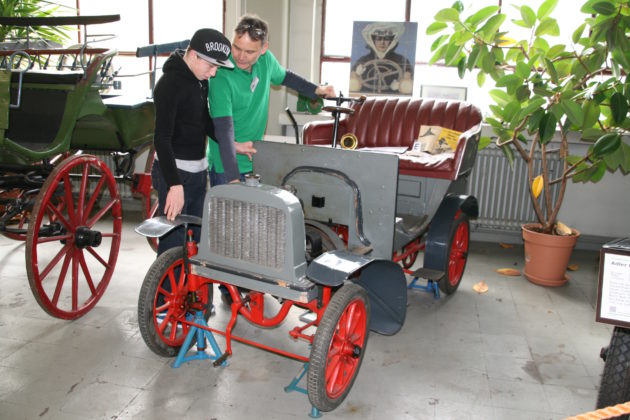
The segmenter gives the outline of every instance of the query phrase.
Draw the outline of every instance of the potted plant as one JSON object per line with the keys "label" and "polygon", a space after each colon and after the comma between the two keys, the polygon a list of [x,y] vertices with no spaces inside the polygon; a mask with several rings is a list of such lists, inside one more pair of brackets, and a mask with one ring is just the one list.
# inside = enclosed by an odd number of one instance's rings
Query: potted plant
{"label": "potted plant", "polygon": [[[0,3],[0,16],[5,17],[42,17],[53,16],[62,6],[53,1],[43,0],[2,0]],[[28,29],[28,37],[43,41],[49,43],[51,42],[60,45],[70,37],[66,34],[68,28],[60,27],[49,27],[43,26]],[[27,28],[8,25],[0,25],[0,42],[4,42],[10,40],[27,40]]]}
{"label": "potted plant", "polygon": [[[526,260],[524,274],[532,282],[547,285],[561,285],[566,281],[565,271],[571,251],[579,233],[558,222],[557,217],[563,202],[567,182],[598,182],[609,172],[620,171],[626,175],[630,170],[630,147],[626,135],[630,127],[630,120],[627,116],[630,97],[630,80],[627,73],[630,68],[630,41],[625,34],[630,27],[630,0],[587,0],[580,9],[585,15],[584,22],[572,32],[572,45],[554,44],[554,37],[560,34],[557,22],[551,15],[557,4],[557,0],[546,0],[536,11],[526,4],[514,6],[520,13],[520,18],[512,23],[527,29],[528,36],[525,40],[512,39],[513,35],[503,29],[506,17],[499,6],[489,6],[476,10],[464,12],[461,2],[438,12],[427,30],[428,35],[439,35],[432,44],[432,64],[442,59],[447,66],[456,66],[461,78],[468,72],[478,71],[477,80],[481,87],[489,75],[495,86],[489,93],[494,102],[485,120],[497,135],[496,145],[500,147],[512,165],[515,158],[523,159],[528,169],[527,184],[539,223],[523,226]],[[533,254],[530,241],[532,235],[538,238],[553,240],[552,248],[542,252],[545,261],[532,263]],[[587,151],[578,156],[569,148],[568,134],[576,131],[581,140],[588,143]],[[547,161],[551,154],[557,154],[562,163],[562,173],[552,178]],[[549,253],[559,247],[568,247],[568,255],[561,258]],[[547,268],[556,263],[560,266],[547,277],[535,269]],[[541,153],[542,169],[536,169],[533,163],[536,152]],[[559,183],[557,197],[552,197],[549,186]],[[554,242],[569,240],[568,245],[558,245]]]}

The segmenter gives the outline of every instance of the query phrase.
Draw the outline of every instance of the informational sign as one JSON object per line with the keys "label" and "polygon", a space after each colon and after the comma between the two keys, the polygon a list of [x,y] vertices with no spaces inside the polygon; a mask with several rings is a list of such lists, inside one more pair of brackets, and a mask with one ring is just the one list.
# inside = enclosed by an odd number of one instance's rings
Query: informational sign
{"label": "informational sign", "polygon": [[608,249],[604,248],[601,253],[600,266],[600,272],[599,295],[597,311],[597,321],[611,324],[619,326],[630,327],[630,253],[622,251],[618,249]]}

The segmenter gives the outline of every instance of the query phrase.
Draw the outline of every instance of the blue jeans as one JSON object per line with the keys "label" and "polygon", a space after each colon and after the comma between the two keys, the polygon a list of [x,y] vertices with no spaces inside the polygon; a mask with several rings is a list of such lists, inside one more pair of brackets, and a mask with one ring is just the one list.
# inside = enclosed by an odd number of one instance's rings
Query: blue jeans
{"label": "blue jeans", "polygon": [[[195,173],[178,170],[183,183],[184,193],[184,206],[180,214],[192,215],[202,217],[204,200],[207,188],[207,171],[203,171]],[[158,215],[164,215],[164,207],[168,191],[168,187],[160,169],[158,160],[153,162],[151,174],[153,187],[158,191]],[[180,226],[160,238],[158,244],[158,255],[171,248],[178,246],[183,246],[185,242],[185,236],[184,227]],[[193,231],[193,237],[196,242],[200,242],[200,226],[189,226]]]}

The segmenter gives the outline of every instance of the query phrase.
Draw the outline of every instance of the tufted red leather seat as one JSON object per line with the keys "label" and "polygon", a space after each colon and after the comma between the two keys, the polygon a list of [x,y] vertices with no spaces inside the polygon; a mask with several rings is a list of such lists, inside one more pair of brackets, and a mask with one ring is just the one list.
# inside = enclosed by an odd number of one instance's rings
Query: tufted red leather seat
{"label": "tufted red leather seat", "polygon": [[[399,160],[399,173],[407,175],[449,179],[453,180],[472,167],[476,154],[482,118],[479,108],[466,102],[404,97],[369,97],[362,103],[353,103],[354,115],[344,114],[339,122],[338,141],[345,133],[352,133],[358,137],[358,147],[410,147],[417,138],[421,125],[437,125],[462,132],[454,157],[437,164],[429,165],[411,161],[402,156]],[[330,145],[332,141],[333,124],[332,120],[311,122],[304,126],[303,137],[304,144],[321,145]]]}

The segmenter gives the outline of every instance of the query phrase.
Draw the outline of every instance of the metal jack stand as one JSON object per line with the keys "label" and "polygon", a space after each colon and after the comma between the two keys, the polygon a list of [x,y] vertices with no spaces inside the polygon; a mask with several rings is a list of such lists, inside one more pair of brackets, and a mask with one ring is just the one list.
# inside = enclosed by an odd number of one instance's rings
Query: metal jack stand
{"label": "metal jack stand", "polygon": [[[295,391],[308,395],[308,391],[304,388],[299,386],[299,383],[305,375],[307,371],[309,366],[309,362],[305,362],[301,370],[284,389],[286,393],[290,392]],[[320,418],[322,415],[316,407],[312,406],[311,411],[309,414],[309,417],[314,418]]]}
{"label": "metal jack stand", "polygon": [[[195,360],[204,360],[208,359],[216,361],[222,358],[223,355],[213,335],[210,331],[193,326],[191,327],[177,356],[172,365],[173,368],[179,368],[183,363]],[[199,310],[195,312],[194,319],[194,324],[208,327],[207,323],[204,317],[203,311]],[[192,341],[196,336],[197,352],[189,356],[186,355],[191,345]],[[206,354],[205,347],[205,338],[212,348],[214,355]],[[187,321],[192,321],[193,317],[190,313],[186,317]],[[223,359],[220,363],[221,366],[227,366],[227,362]]]}
{"label": "metal jack stand", "polygon": [[[415,277],[408,286],[407,285],[408,289],[416,289],[423,290],[434,295],[434,299],[440,299],[440,294],[438,284],[439,280],[444,276],[444,273],[440,271],[424,268],[420,268],[411,274]],[[427,279],[427,283],[426,286],[416,284],[420,277]]]}

